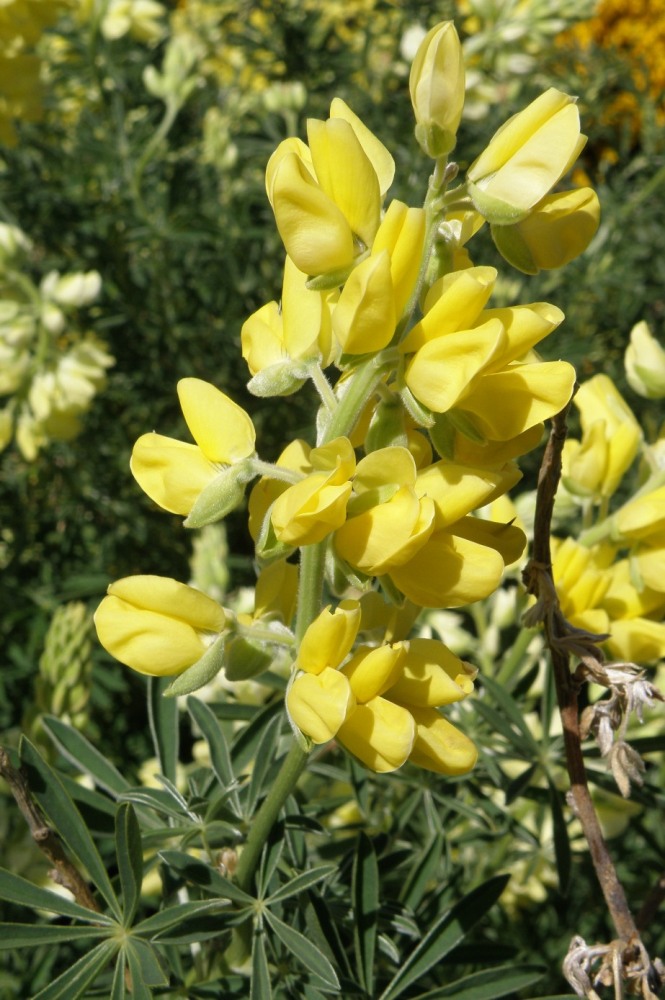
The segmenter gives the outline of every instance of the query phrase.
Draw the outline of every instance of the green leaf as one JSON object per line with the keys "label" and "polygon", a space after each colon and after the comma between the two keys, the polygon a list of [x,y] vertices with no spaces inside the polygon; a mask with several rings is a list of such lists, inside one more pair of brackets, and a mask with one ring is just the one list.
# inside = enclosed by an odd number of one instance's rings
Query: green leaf
{"label": "green leaf", "polygon": [[0,868],[0,899],[36,910],[42,909],[68,917],[99,925],[113,926],[115,922],[112,918],[106,915],[97,913],[45,888],[37,887],[27,880],[8,871]]}
{"label": "green leaf", "polygon": [[561,795],[548,774],[548,782],[553,825],[553,834],[556,864],[559,883],[559,890],[562,896],[566,896],[568,891],[572,864],[571,851],[567,827],[561,804]]}
{"label": "green leaf", "polygon": [[76,806],[66,791],[58,776],[42,759],[33,745],[23,736],[20,743],[19,750],[22,762],[32,794],[47,817],[60,835],[70,852],[87,870],[93,882],[103,896],[115,916],[120,918],[121,914],[119,903],[112,886],[105,866]]}
{"label": "green leaf", "polygon": [[240,806],[237,792],[234,787],[237,783],[233,770],[229,751],[224,734],[217,718],[208,705],[196,698],[190,696],[187,700],[187,709],[201,731],[208,745],[213,770],[218,780],[224,789],[231,789],[229,800],[238,815],[240,813]]}
{"label": "green leaf", "polygon": [[42,718],[43,727],[60,753],[79,770],[90,775],[96,784],[114,797],[130,788],[130,785],[115,767],[84,737],[69,725],[56,717],[48,715]]}
{"label": "green leaf", "polygon": [[247,894],[232,882],[224,877],[211,866],[185,853],[174,850],[164,850],[159,855],[165,864],[185,880],[205,888],[216,895],[233,901],[242,905],[253,906],[255,901],[253,897]]}
{"label": "green leaf", "polygon": [[143,876],[143,851],[140,830],[134,809],[129,803],[124,803],[119,806],[116,816],[116,828],[115,843],[123,902],[124,927],[130,927],[138,905]]}
{"label": "green leaf", "polygon": [[278,918],[269,910],[265,910],[264,915],[267,923],[293,956],[328,985],[339,989],[339,981],[334,969],[326,957],[302,934],[286,924]]}
{"label": "green leaf", "polygon": [[57,942],[67,942],[108,936],[109,930],[108,924],[104,927],[88,926],[67,926],[43,924],[0,923],[0,950],[10,950],[21,947],[30,947]]}
{"label": "green leaf", "polygon": [[125,1000],[126,996],[125,979],[125,975],[126,963],[124,950],[121,950],[118,956],[114,972],[110,1000]]}
{"label": "green leaf", "polygon": [[[138,984],[149,986],[168,986],[168,978],[161,965],[155,948],[147,942],[133,937],[126,939],[126,955],[132,978],[132,998],[142,996],[136,992]],[[146,998],[151,994],[146,993]]]}
{"label": "green leaf", "polygon": [[120,795],[120,802],[131,802],[182,821],[185,816],[192,822],[187,809],[177,797],[176,800],[167,788],[150,788],[138,787]]}
{"label": "green leaf", "polygon": [[541,966],[525,965],[514,967],[499,967],[483,970],[449,984],[415,996],[412,1000],[485,1000],[497,1000],[542,978],[547,970]]}
{"label": "green leaf", "polygon": [[263,791],[266,776],[275,762],[276,749],[283,720],[281,714],[271,719],[266,725],[257,748],[250,781],[245,802],[245,814],[247,818],[253,816],[257,803]]}
{"label": "green leaf", "polygon": [[262,930],[256,929],[253,935],[251,976],[249,1000],[272,1000],[272,991],[269,970],[265,950],[265,938]]}
{"label": "green leaf", "polygon": [[529,766],[510,782],[505,792],[505,803],[508,805],[518,798],[525,789],[530,785],[533,778],[540,766],[538,762]]}
{"label": "green leaf", "polygon": [[277,701],[266,707],[256,714],[248,726],[242,729],[232,744],[231,755],[236,775],[240,774],[242,769],[253,763],[256,757],[256,749],[265,728],[269,721],[278,714],[281,719],[283,712],[283,702]]}
{"label": "green leaf", "polygon": [[442,855],[444,843],[443,834],[437,833],[432,838],[424,853],[416,857],[399,897],[402,904],[415,911],[421,901],[427,885],[434,876],[438,868]]}
{"label": "green leaf", "polygon": [[266,904],[273,904],[277,902],[299,894],[327,877],[337,871],[337,866],[333,865],[324,865],[302,873],[289,881],[278,889],[270,896],[265,901]]}
{"label": "green leaf", "polygon": [[171,781],[175,783],[179,748],[179,712],[176,698],[164,698],[164,692],[169,682],[169,678],[148,677],[148,715],[151,734],[157,758],[163,775]]}
{"label": "green leaf", "polygon": [[199,914],[210,914],[224,911],[229,904],[225,901],[217,899],[184,903],[178,903],[147,918],[132,928],[132,936],[151,939],[157,935],[182,924]]}
{"label": "green leaf", "polygon": [[379,896],[379,880],[377,859],[372,841],[362,832],[358,839],[353,865],[352,882],[352,897],[354,932],[354,951],[359,980],[368,994],[372,995],[374,990],[373,986],[378,925]]}
{"label": "green leaf", "polygon": [[518,704],[503,686],[499,684],[490,677],[483,675],[482,684],[501,708],[506,719],[510,722],[511,726],[521,734],[525,742],[534,752],[538,753],[540,749],[538,742],[534,737],[524,719],[524,715]]}
{"label": "green leaf", "polygon": [[469,930],[483,917],[499,898],[509,879],[510,875],[499,875],[488,880],[473,890],[449,911],[443,914],[411,954],[382,994],[379,1000],[391,1000],[401,995],[434,965],[452,950],[464,937]]}
{"label": "green leaf", "polygon": [[117,942],[113,941],[102,943],[86,954],[56,979],[38,993],[33,996],[32,1000],[77,1000],[84,995],[88,987],[106,967],[111,960],[118,947]]}

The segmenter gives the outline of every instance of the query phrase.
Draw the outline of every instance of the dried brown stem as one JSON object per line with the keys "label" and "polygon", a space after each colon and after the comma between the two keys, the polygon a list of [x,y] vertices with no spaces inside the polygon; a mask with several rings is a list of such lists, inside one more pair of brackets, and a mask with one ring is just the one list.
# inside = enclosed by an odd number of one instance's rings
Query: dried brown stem
{"label": "dried brown stem", "polygon": [[593,863],[617,936],[627,950],[643,949],[636,923],[630,911],[625,894],[606,846],[589,790],[581,746],[578,702],[579,682],[569,668],[571,652],[579,656],[590,656],[602,662],[602,656],[594,643],[602,638],[575,629],[567,623],[561,612],[553,580],[550,544],[551,522],[555,496],[561,473],[561,454],[566,435],[567,406],[554,420],[539,473],[532,557],[524,572],[524,582],[528,591],[536,597],[551,658],[559,708],[562,720],[566,760],[575,812],[583,828]]}
{"label": "dried brown stem", "polygon": [[24,774],[12,765],[7,751],[0,746],[0,774],[7,782],[14,798],[27,823],[34,841],[54,867],[50,874],[53,881],[69,890],[79,904],[95,912],[102,913],[101,908],[83,877],[67,856],[57,835],[45,822],[37,804],[33,798]]}

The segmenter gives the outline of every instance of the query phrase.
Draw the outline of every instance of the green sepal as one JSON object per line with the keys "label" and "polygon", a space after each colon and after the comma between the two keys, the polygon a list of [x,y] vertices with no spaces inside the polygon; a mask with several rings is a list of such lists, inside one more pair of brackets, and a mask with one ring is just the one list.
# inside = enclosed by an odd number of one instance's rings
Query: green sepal
{"label": "green sepal", "polygon": [[264,518],[258,537],[255,542],[255,552],[257,557],[264,565],[275,561],[279,559],[285,559],[294,552],[294,547],[279,541],[275,533],[271,518],[272,504]]}
{"label": "green sepal", "polygon": [[519,232],[513,225],[498,225],[492,224],[490,230],[494,244],[504,259],[511,265],[525,274],[534,275],[539,273],[540,269],[535,262],[529,248]]}
{"label": "green sepal", "polygon": [[442,128],[434,122],[416,124],[414,132],[417,143],[426,155],[435,159],[445,156],[453,150],[456,144],[456,133]]}
{"label": "green sepal", "polygon": [[353,264],[340,269],[309,277],[306,283],[307,289],[311,291],[327,291],[338,287],[344,284],[361,258],[354,260]]}
{"label": "green sepal", "polygon": [[436,415],[433,426],[430,427],[428,431],[431,442],[437,453],[443,458],[452,461],[454,460],[456,430],[447,413]]}
{"label": "green sepal", "polygon": [[227,633],[222,633],[197,662],[175,678],[163,692],[165,697],[173,697],[190,694],[210,682],[225,666],[225,648]]}
{"label": "green sepal", "polygon": [[524,210],[495,197],[489,195],[479,186],[467,179],[467,190],[474,207],[489,223],[504,226],[520,222],[530,214],[531,208]]}
{"label": "green sepal", "polygon": [[234,682],[250,679],[266,671],[275,659],[269,647],[265,642],[253,641],[243,636],[236,636],[227,643],[225,661],[225,675],[228,680]]}
{"label": "green sepal", "polygon": [[461,434],[476,444],[483,445],[487,444],[487,439],[483,433],[479,431],[472,417],[463,412],[461,409],[453,408],[447,412],[447,417],[454,428]]}
{"label": "green sepal", "polygon": [[407,437],[404,420],[404,410],[397,397],[386,400],[381,400],[378,404],[374,413],[364,442],[365,452],[369,453],[386,447],[397,446],[407,447]]}
{"label": "green sepal", "polygon": [[400,397],[405,408],[414,421],[420,426],[430,428],[435,424],[435,417],[431,410],[418,401],[406,385],[400,391]]}
{"label": "green sepal", "polygon": [[302,387],[309,376],[309,367],[301,362],[295,362],[291,360],[285,360],[269,366],[255,374],[249,382],[247,388],[253,395],[263,398],[278,396],[287,396],[295,393]]}
{"label": "green sepal", "polygon": [[250,459],[236,463],[225,468],[202,490],[184,523],[185,527],[191,529],[201,528],[222,519],[235,509],[243,502],[246,483],[256,475]]}

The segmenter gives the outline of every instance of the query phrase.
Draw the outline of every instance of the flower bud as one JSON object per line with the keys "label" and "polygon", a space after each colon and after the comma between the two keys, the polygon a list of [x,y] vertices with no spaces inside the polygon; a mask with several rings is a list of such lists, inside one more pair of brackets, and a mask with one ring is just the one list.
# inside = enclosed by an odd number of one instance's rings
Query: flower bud
{"label": "flower bud", "polygon": [[420,44],[411,68],[409,83],[409,88],[416,119],[416,138],[424,152],[431,157],[444,156],[453,149],[464,103],[465,85],[464,62],[460,43],[453,21],[445,21],[431,29]]}
{"label": "flower bud", "polygon": [[625,354],[626,377],[631,388],[642,397],[650,399],[657,399],[665,397],[665,350],[653,336],[646,322],[641,321],[632,328],[630,335],[630,343]]}

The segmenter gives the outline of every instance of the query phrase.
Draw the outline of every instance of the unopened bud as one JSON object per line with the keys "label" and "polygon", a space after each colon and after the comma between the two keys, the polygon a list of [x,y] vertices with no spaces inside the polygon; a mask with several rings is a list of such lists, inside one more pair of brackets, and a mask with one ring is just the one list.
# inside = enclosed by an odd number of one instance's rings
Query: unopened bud
{"label": "unopened bud", "polygon": [[464,102],[465,88],[465,70],[460,41],[452,21],[445,21],[431,29],[420,44],[411,68],[409,83],[410,95],[416,118],[416,139],[426,154],[434,158],[446,155],[454,148]]}

